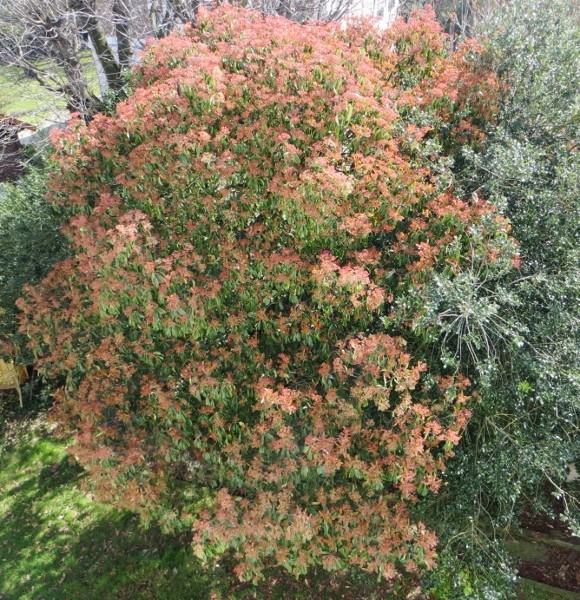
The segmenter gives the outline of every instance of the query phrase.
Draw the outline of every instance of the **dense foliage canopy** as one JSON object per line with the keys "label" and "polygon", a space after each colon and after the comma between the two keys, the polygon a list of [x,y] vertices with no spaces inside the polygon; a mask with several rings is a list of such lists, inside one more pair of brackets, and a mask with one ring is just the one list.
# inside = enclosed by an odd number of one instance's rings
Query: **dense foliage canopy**
{"label": "dense foliage canopy", "polygon": [[136,74],[136,91],[112,116],[98,116],[87,126],[79,120],[55,140],[60,171],[51,181],[51,198],[69,214],[65,232],[74,251],[21,301],[22,325],[45,372],[60,383],[54,416],[76,440],[71,450],[88,472],[99,495],[159,520],[168,528],[192,527],[196,553],[205,557],[232,549],[240,578],[259,578],[265,564],[278,564],[299,575],[315,564],[332,571],[353,564],[388,578],[434,563],[436,538],[408,509],[419,497],[439,490],[442,471],[469,418],[470,383],[455,362],[435,351],[441,326],[426,319],[434,282],[454,282],[471,289],[510,270],[517,259],[505,220],[483,198],[457,198],[449,165],[460,143],[479,147],[483,136],[479,127],[496,111],[497,80],[479,66],[473,45],[449,54],[441,31],[429,14],[420,13],[382,33],[366,22],[303,25],[230,7],[200,14],[196,26],[150,46]]}

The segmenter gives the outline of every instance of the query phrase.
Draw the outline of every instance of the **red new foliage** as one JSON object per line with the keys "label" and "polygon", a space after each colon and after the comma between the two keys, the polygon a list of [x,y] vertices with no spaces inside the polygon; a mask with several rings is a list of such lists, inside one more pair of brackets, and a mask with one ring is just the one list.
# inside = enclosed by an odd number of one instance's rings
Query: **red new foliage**
{"label": "red new foliage", "polygon": [[66,230],[75,251],[21,302],[22,326],[47,373],[63,380],[53,417],[76,437],[71,451],[88,471],[99,496],[159,519],[166,527],[192,526],[195,551],[205,557],[232,550],[240,578],[259,578],[265,565],[278,564],[298,575],[319,564],[332,571],[353,564],[391,579],[400,572],[434,564],[436,537],[410,517],[409,504],[440,487],[440,473],[468,418],[469,382],[459,374],[447,374],[411,323],[421,308],[423,286],[437,273],[457,273],[476,256],[498,260],[506,234],[487,203],[453,197],[446,161],[460,136],[475,144],[481,135],[477,125],[493,114],[495,81],[468,59],[473,48],[449,54],[439,28],[429,15],[421,14],[382,33],[369,23],[301,25],[231,7],[201,14],[196,27],[150,46],[136,75],[137,91],[110,116],[99,116],[88,126],[76,122],[56,139],[61,173],[52,180],[52,199],[71,214]]}

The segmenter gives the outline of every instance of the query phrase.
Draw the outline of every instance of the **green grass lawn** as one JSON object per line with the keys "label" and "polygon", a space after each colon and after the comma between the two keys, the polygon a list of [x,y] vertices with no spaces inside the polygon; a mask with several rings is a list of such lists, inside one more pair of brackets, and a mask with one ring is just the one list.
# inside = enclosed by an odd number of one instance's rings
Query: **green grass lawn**
{"label": "green grass lawn", "polygon": [[[56,115],[66,109],[66,104],[61,96],[44,88],[34,79],[25,75],[22,70],[17,68],[0,66],[0,113],[22,115],[22,119],[34,125],[44,121],[54,119]],[[95,93],[99,93],[99,89],[96,69],[89,51],[85,51],[82,56],[82,64],[91,87]],[[58,67],[51,66],[50,70],[58,72]],[[46,65],[48,61],[42,61],[41,66]]]}
{"label": "green grass lawn", "polygon": [[[210,571],[202,567],[192,553],[186,541],[165,535],[155,528],[142,529],[135,514],[115,510],[92,500],[79,486],[84,474],[65,454],[66,443],[54,439],[44,411],[24,413],[19,411],[16,397],[0,396],[0,600],[238,600],[255,598],[259,600],[393,600],[407,596],[408,588],[400,595],[384,586],[378,586],[375,579],[363,573],[345,580],[328,574],[307,577],[298,581],[279,571],[272,573],[268,581],[257,588],[237,582],[223,564]],[[555,595],[555,591],[523,580],[518,598],[526,600],[569,599],[579,597],[569,592]]]}
{"label": "green grass lawn", "polygon": [[50,119],[55,110],[65,110],[65,102],[57,95],[45,89],[33,79],[20,74],[16,69],[0,67],[0,112],[7,114],[23,114],[22,119],[34,124]]}
{"label": "green grass lawn", "polygon": [[[375,578],[365,575],[347,581],[325,574],[297,581],[279,572],[273,573],[268,583],[256,588],[236,582],[224,566],[205,571],[192,554],[187,542],[163,534],[155,528],[143,529],[134,514],[114,510],[93,500],[81,490],[82,470],[68,459],[64,451],[66,444],[53,438],[42,414],[6,423],[5,398],[0,396],[0,600],[211,600],[238,600],[255,598],[261,600],[394,600],[400,596],[389,590],[377,587]],[[521,581],[518,600],[570,600],[580,598],[578,594],[557,590],[529,581]],[[13,405],[10,417],[17,412],[17,399],[8,401]]]}
{"label": "green grass lawn", "polygon": [[580,600],[580,594],[550,587],[535,581],[524,580],[520,582],[518,594],[518,600]]}

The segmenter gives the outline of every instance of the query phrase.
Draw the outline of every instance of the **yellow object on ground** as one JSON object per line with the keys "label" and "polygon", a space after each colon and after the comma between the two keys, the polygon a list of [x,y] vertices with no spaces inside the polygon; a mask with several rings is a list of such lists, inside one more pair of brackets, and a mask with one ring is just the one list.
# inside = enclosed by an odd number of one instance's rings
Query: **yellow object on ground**
{"label": "yellow object on ground", "polygon": [[16,389],[18,393],[20,405],[21,409],[23,406],[22,396],[20,388],[20,384],[24,383],[28,378],[26,367],[23,365],[16,365],[12,362],[6,362],[0,358],[0,390],[5,390]]}

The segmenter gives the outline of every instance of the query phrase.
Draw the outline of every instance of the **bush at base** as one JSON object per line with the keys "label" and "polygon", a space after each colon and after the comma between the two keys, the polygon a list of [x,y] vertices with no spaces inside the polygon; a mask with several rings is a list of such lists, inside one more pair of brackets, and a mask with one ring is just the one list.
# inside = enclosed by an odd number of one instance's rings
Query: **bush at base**
{"label": "bush at base", "polygon": [[15,305],[16,300],[22,293],[22,286],[27,283],[38,283],[50,270],[53,264],[67,255],[65,240],[58,230],[61,224],[59,217],[45,199],[47,175],[48,168],[44,164],[28,166],[28,173],[17,182],[0,184],[0,355],[5,344],[8,353],[12,352],[13,337],[18,327]]}
{"label": "bush at base", "polygon": [[136,93],[110,117],[99,116],[88,126],[78,123],[56,141],[62,173],[51,181],[53,200],[70,212],[67,232],[75,253],[27,295],[22,323],[45,370],[66,382],[57,395],[55,418],[76,435],[72,453],[89,472],[97,493],[172,528],[192,527],[195,552],[207,558],[231,549],[238,561],[237,574],[244,579],[259,578],[266,564],[279,564],[298,576],[315,564],[334,571],[353,564],[388,578],[434,564],[436,538],[408,513],[417,497],[439,490],[439,475],[468,418],[469,381],[443,365],[431,351],[433,332],[419,327],[425,284],[435,276],[455,278],[468,268],[483,277],[511,268],[514,248],[492,206],[475,198],[468,202],[453,196],[448,161],[458,142],[480,143],[479,125],[493,113],[495,80],[473,65],[470,47],[448,56],[442,34],[428,15],[418,15],[382,34],[363,21],[343,29],[335,25],[300,25],[238,9],[224,8],[200,15],[196,28],[151,45],[136,75]]}

